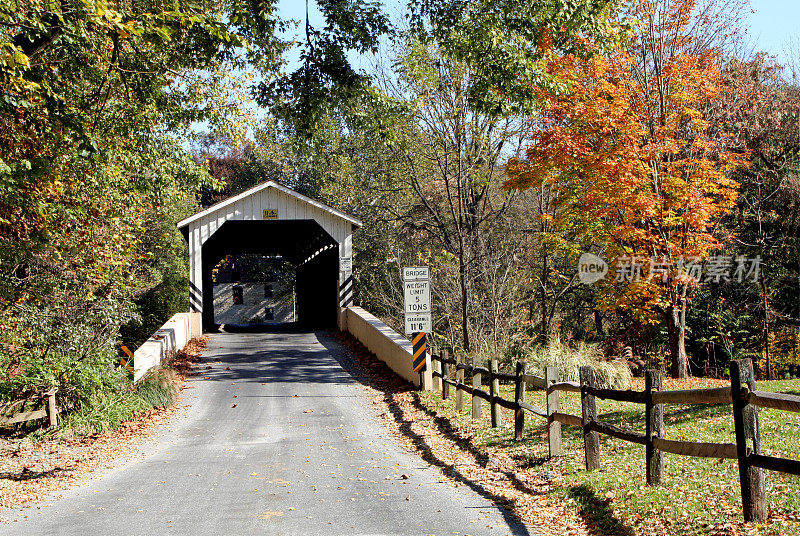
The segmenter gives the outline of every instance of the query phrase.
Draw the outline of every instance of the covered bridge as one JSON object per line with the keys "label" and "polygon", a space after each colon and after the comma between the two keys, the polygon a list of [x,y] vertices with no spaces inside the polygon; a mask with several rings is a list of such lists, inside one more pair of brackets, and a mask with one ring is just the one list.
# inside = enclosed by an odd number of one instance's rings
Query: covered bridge
{"label": "covered bridge", "polygon": [[190,279],[190,308],[192,312],[202,312],[203,330],[215,330],[212,269],[226,256],[249,254],[282,257],[294,267],[296,275],[297,319],[304,326],[313,328],[342,327],[343,315],[340,308],[348,307],[352,299],[352,235],[354,230],[362,225],[358,219],[272,181],[268,181],[210,207],[177,223],[189,245]]}

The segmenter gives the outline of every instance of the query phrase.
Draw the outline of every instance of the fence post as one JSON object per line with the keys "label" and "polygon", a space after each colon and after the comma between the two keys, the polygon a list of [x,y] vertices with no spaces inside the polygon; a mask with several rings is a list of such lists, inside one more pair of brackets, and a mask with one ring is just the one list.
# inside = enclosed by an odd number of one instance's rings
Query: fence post
{"label": "fence post", "polygon": [[731,361],[730,366],[731,386],[735,431],[744,519],[746,521],[764,521],[767,515],[763,469],[750,465],[749,458],[748,437],[752,442],[752,453],[760,455],[760,436],[757,406],[750,404],[745,397],[745,390],[754,391],[755,387],[753,364],[750,359]]}
{"label": "fence post", "polygon": [[585,457],[585,462],[587,471],[599,469],[600,465],[599,442],[599,433],[591,430],[590,426],[596,419],[596,405],[595,396],[588,393],[587,388],[593,388],[595,385],[595,377],[594,370],[589,365],[580,367],[581,398],[583,433]]}
{"label": "fence post", "polygon": [[663,404],[653,404],[653,391],[661,391],[663,382],[662,377],[659,371],[647,370],[645,374],[646,406],[646,478],[648,485],[656,485],[661,483],[664,469],[664,460],[663,453],[654,447],[653,437],[663,437]]}
{"label": "fence post", "polygon": [[449,365],[446,361],[449,357],[449,350],[443,349],[441,353],[442,359],[441,363],[442,367],[442,398],[445,400],[449,398],[450,390],[450,386],[445,379],[449,379]]}
{"label": "fence post", "polygon": [[459,355],[456,358],[457,363],[455,377],[457,385],[456,388],[456,402],[455,406],[458,413],[463,412],[464,400],[464,392],[462,388],[465,376],[464,369],[460,366],[464,364],[464,360],[463,356]]}
{"label": "fence post", "polygon": [[48,392],[48,404],[47,411],[49,419],[49,423],[51,427],[56,427],[58,422],[56,400],[55,394],[55,390],[51,390],[53,391]]}
{"label": "fence post", "polygon": [[490,405],[491,427],[494,428],[498,427],[500,419],[499,411],[499,407],[496,402],[496,399],[499,395],[499,380],[496,376],[498,369],[498,363],[496,359],[490,359],[489,375],[490,385]]}
{"label": "fence post", "polygon": [[433,354],[432,352],[431,356],[432,376],[432,387],[434,392],[438,391],[442,391],[442,384],[441,377],[436,375],[436,373],[441,374],[442,372],[441,354]]}
{"label": "fence post", "polygon": [[[473,372],[472,379],[472,385],[473,389],[482,389],[482,376],[480,372],[476,370],[478,363],[474,356],[472,359]],[[472,419],[481,419],[482,415],[481,408],[481,399],[473,393],[472,398]]]}
{"label": "fence post", "polygon": [[515,420],[515,440],[519,442],[523,438],[525,414],[523,409],[520,404],[524,402],[526,383],[523,378],[526,366],[524,362],[517,362],[516,366],[515,383]]}
{"label": "fence post", "polygon": [[553,413],[560,411],[560,393],[556,390],[549,390],[551,385],[558,382],[559,378],[559,372],[557,367],[546,367],[545,373],[547,400],[548,438],[549,453],[550,457],[562,455],[562,447],[561,422],[553,420]]}

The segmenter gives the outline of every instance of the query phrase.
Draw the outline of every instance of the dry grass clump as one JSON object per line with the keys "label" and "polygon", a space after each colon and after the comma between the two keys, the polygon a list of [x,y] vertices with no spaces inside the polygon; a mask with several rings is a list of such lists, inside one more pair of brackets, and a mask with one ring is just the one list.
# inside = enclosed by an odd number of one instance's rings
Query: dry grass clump
{"label": "dry grass clump", "polygon": [[529,371],[534,374],[544,376],[545,367],[552,366],[558,367],[561,381],[579,381],[579,369],[583,366],[591,366],[595,371],[597,384],[602,387],[616,389],[628,389],[632,375],[628,366],[622,360],[612,361],[604,360],[597,346],[581,342],[575,347],[568,346],[559,341],[555,341],[531,350],[526,354],[525,359],[529,366]]}

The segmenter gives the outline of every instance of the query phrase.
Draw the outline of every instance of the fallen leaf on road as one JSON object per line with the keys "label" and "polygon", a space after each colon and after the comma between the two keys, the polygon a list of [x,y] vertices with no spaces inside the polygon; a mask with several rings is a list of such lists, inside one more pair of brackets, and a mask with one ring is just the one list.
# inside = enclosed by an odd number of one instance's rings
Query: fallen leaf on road
{"label": "fallen leaf on road", "polygon": [[236,408],[237,406],[237,404],[233,404],[232,407],[232,408]]}
{"label": "fallen leaf on road", "polygon": [[283,512],[277,511],[278,512],[273,512],[267,511],[262,514],[256,515],[257,518],[262,519],[268,520],[274,517],[279,517],[283,515]]}

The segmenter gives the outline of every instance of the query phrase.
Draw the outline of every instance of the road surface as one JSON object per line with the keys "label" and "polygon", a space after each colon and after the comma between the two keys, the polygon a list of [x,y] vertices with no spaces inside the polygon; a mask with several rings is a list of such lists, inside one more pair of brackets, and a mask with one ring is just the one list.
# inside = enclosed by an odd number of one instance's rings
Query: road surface
{"label": "road surface", "polygon": [[278,332],[274,333],[221,333],[212,335],[199,367],[200,374],[188,380],[182,403],[190,406],[155,433],[154,439],[143,444],[141,454],[70,490],[28,507],[0,512],[11,523],[0,525],[0,535],[92,535],[113,534],[238,535],[259,534],[289,536],[350,535],[528,535],[532,532],[514,522],[505,511],[467,487],[455,487],[444,481],[440,472],[398,445],[388,434],[358,382],[341,366],[350,359],[346,351],[327,333]]}

